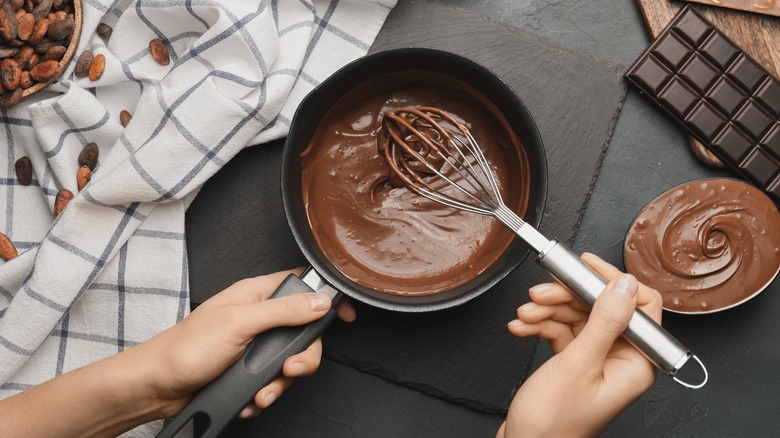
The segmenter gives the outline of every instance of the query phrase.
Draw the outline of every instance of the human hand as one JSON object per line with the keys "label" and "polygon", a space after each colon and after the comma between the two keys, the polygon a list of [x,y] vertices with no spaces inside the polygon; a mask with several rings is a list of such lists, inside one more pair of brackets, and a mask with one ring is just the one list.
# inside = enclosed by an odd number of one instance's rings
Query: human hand
{"label": "human hand", "polygon": [[[146,342],[126,351],[147,362],[150,357],[159,358],[146,376],[148,382],[146,398],[159,412],[159,417],[170,417],[179,412],[199,388],[207,384],[238,359],[255,335],[276,327],[303,325],[324,316],[331,306],[330,296],[320,293],[303,293],[272,299],[268,298],[289,273],[301,274],[298,269],[239,281],[202,304],[181,322]],[[319,339],[304,351],[287,359],[283,365],[282,375],[256,394],[254,401],[241,412],[240,417],[245,418],[257,414],[279,397],[295,378],[312,374],[317,370],[321,358],[322,346]],[[355,311],[345,299],[337,309],[338,316],[345,321],[355,320]],[[148,365],[139,364],[141,370],[148,369]]]}
{"label": "human hand", "polygon": [[644,393],[654,383],[655,373],[653,365],[638,351],[620,336],[626,328],[635,308],[638,307],[660,324],[662,299],[656,291],[639,283],[633,276],[621,273],[618,269],[594,255],[586,253],[581,258],[609,283],[597,300],[591,311],[559,283],[538,284],[529,291],[532,301],[520,307],[517,312],[518,319],[509,323],[509,331],[516,336],[535,336],[549,341],[550,346],[555,355],[530,376],[517,392],[510,406],[507,419],[498,432],[498,437],[571,436],[595,436],[602,430],[621,412]]}

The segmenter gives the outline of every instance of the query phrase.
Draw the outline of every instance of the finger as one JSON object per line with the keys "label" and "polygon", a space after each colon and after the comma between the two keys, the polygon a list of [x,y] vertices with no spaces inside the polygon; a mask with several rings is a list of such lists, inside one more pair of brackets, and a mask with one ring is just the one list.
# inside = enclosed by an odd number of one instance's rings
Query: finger
{"label": "finger", "polygon": [[[661,323],[662,299],[659,293],[655,290],[639,282],[639,287],[637,297],[637,306],[641,309],[657,322]],[[582,258],[591,268],[608,281],[610,281],[618,277],[623,272],[594,254],[588,253],[583,253]]]}
{"label": "finger", "polygon": [[614,266],[596,255],[591,253],[586,252],[581,255],[581,259],[608,282],[618,277],[622,272]]}
{"label": "finger", "polygon": [[559,283],[544,283],[535,286],[529,289],[529,294],[532,300],[537,303],[543,305],[554,305],[567,304],[578,310],[585,311],[589,310],[589,307],[581,302],[567,289]]}
{"label": "finger", "polygon": [[567,324],[557,322],[550,320],[546,320],[538,323],[532,324],[525,323],[519,320],[513,320],[508,325],[509,332],[516,336],[523,337],[535,336],[548,341],[553,352],[557,354],[565,349],[573,341],[574,336],[570,328]]}
{"label": "finger", "polygon": [[[552,304],[568,302],[577,309],[585,310],[589,308],[574,297],[567,289],[557,283],[547,283],[533,288],[531,288],[531,296],[533,300],[542,304]],[[637,306],[659,323],[661,320],[662,299],[659,293],[643,284],[639,283],[639,287],[637,297]],[[622,272],[617,268],[594,254],[586,252],[582,254],[581,259],[598,274],[608,282],[618,277]],[[568,292],[569,297],[565,296]],[[550,288],[550,285],[555,286]]]}
{"label": "finger", "polygon": [[264,409],[268,407],[286,390],[292,385],[294,378],[283,376],[279,376],[268,385],[260,390],[255,396],[254,401],[257,408]]}
{"label": "finger", "polygon": [[243,335],[250,336],[263,332],[275,327],[294,326],[305,324],[320,318],[327,312],[331,305],[330,296],[324,293],[299,293],[291,295],[257,302],[241,306],[236,306],[236,315],[234,319]]}
{"label": "finger", "polygon": [[238,418],[243,419],[247,419],[255,417],[261,413],[263,410],[252,403],[248,405],[239,413]]}
{"label": "finger", "polygon": [[587,323],[567,351],[572,351],[570,357],[579,363],[591,363],[594,370],[601,370],[604,362],[615,341],[625,330],[636,306],[636,296],[638,289],[638,283],[634,276],[627,274],[621,274],[610,282],[597,299]]}
{"label": "finger", "polygon": [[345,322],[354,322],[356,319],[356,311],[350,300],[344,297],[337,306],[337,314],[340,319]]}
{"label": "finger", "polygon": [[221,293],[215,296],[215,298],[220,297],[220,301],[226,304],[230,303],[237,304],[247,304],[258,301],[268,299],[284,280],[291,274],[300,275],[303,271],[302,267],[297,269],[282,271],[238,281]]}
{"label": "finger", "polygon": [[536,323],[546,319],[550,319],[559,322],[570,324],[580,323],[586,321],[589,315],[586,312],[575,309],[569,305],[552,305],[550,306],[540,305],[532,301],[520,306],[517,311],[517,317],[524,322],[529,323]]}
{"label": "finger", "polygon": [[319,338],[302,352],[288,358],[283,365],[283,374],[288,377],[299,377],[311,375],[317,370],[321,362],[322,348],[321,340]]}

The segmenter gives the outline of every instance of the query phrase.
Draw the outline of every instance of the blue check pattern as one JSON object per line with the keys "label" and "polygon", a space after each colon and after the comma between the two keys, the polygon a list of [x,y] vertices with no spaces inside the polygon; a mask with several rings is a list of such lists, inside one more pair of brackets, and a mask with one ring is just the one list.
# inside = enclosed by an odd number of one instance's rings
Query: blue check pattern
{"label": "blue check pattern", "polygon": [[[244,147],[284,137],[295,109],[303,97],[336,69],[366,53],[396,0],[134,1],[83,0],[83,32],[76,55],[87,49],[106,57],[106,71],[98,81],[74,77],[72,61],[58,82],[10,110],[0,110],[0,230],[13,241],[20,256],[0,264],[0,398],[10,396],[63,373],[141,343],[187,316],[189,305],[188,267],[184,229],[184,212],[203,183]],[[77,155],[90,141],[99,145],[100,159],[89,184],[80,193],[76,187]],[[22,187],[15,177],[14,162],[24,155],[33,160],[33,182]],[[149,55],[148,42],[160,37],[170,51],[171,63],[162,67]],[[57,219],[51,218],[55,195],[63,187],[77,195]],[[107,41],[94,32],[99,22],[109,23],[115,31]],[[154,424],[131,431],[130,436],[150,436],[159,425]],[[128,109],[134,116],[126,129],[119,124],[119,111]]]}

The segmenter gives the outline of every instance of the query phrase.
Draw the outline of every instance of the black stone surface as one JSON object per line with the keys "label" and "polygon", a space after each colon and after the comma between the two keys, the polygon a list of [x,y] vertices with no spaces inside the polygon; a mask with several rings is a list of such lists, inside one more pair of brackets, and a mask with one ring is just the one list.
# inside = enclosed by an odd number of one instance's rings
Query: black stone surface
{"label": "black stone surface", "polygon": [[[325,359],[316,376],[300,379],[273,405],[256,418],[245,421],[235,421],[223,432],[222,437],[241,438],[246,437],[279,438],[327,438],[350,437],[389,438],[413,437],[436,438],[471,437],[493,437],[503,420],[502,416],[475,412],[464,407],[401,386],[341,364]],[[328,379],[319,378],[324,374]]]}
{"label": "black stone surface", "polygon": [[[652,389],[620,415],[601,436],[612,437],[775,437],[780,429],[780,342],[780,283],[776,280],[757,298],[734,309],[709,316],[664,315],[664,326],[703,359],[712,376],[707,386],[697,391],[685,390],[661,375]],[[223,436],[371,437],[376,436],[493,437],[502,416],[464,412],[462,407],[432,398],[422,402],[416,391],[376,378],[332,362],[310,377],[298,381],[276,406],[262,413],[262,420],[243,429],[233,428]],[[645,204],[669,188],[701,177],[736,176],[733,172],[711,170],[700,164],[689,150],[685,134],[675,122],[632,88],[627,95],[574,244],[575,251],[591,250],[621,268],[625,230]],[[500,22],[625,65],[631,65],[649,45],[650,39],[636,3],[623,0],[523,0],[448,0],[444,3],[460,6]],[[295,242],[282,239],[263,245],[250,224],[243,224],[240,219],[275,209],[262,203],[276,196],[271,188],[254,195],[234,196],[228,187],[212,200],[227,197],[233,202],[250,199],[260,203],[238,210],[231,219],[222,219],[225,213],[210,211],[206,202],[198,221],[209,220],[223,224],[215,229],[229,238],[211,243],[213,252],[204,252],[198,267],[206,271],[201,276],[204,285],[213,284],[217,290],[248,272],[260,274],[264,264],[279,269],[303,262],[298,255],[274,254]],[[270,154],[244,166],[237,159],[230,163],[236,172],[248,172],[253,175],[273,170],[275,150],[261,147],[246,153]],[[257,259],[231,258],[231,250],[244,246],[255,248]],[[533,370],[549,356],[549,349],[542,342],[534,357]],[[434,426],[417,433],[406,425],[428,423]],[[415,407],[397,414],[403,403]],[[399,0],[399,7],[408,7],[409,0]],[[286,224],[272,231],[285,232]],[[213,260],[219,268],[213,270],[209,265]],[[388,422],[381,412],[389,411]],[[522,60],[506,60],[517,65]]]}
{"label": "black stone surface", "polygon": [[[422,46],[448,50],[469,57],[493,70],[513,87],[529,108],[539,126],[547,151],[550,190],[541,229],[549,236],[568,241],[573,238],[609,138],[624,92],[617,65],[558,46],[535,36],[502,26],[469,12],[427,2],[402,2],[391,14],[372,51],[409,46]],[[399,314],[357,304],[359,318],[355,324],[336,324],[325,334],[326,356],[397,383],[485,412],[505,411],[515,389],[524,379],[535,348],[535,341],[515,339],[506,331],[506,323],[512,319],[516,308],[528,300],[526,291],[532,285],[549,280],[549,276],[529,259],[496,287],[471,302],[455,309],[425,314]],[[286,225],[279,195],[279,163],[281,143],[253,147],[241,153],[206,184],[187,213],[192,299],[197,303],[241,278],[305,264]]]}

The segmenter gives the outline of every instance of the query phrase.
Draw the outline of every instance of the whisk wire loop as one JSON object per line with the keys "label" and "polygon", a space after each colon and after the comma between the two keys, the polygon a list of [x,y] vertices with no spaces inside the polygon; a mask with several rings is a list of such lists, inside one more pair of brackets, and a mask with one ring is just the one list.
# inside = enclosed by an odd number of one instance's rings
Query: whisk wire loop
{"label": "whisk wire loop", "polygon": [[[383,121],[383,136],[379,148],[384,154],[393,172],[410,190],[435,202],[470,212],[492,216],[503,204],[498,186],[487,161],[475,139],[466,127],[444,111],[435,108],[421,107],[417,108],[405,108],[387,112]],[[425,175],[435,175],[462,194],[463,198],[459,199],[434,187],[426,180]],[[454,127],[453,130],[439,122],[445,122]],[[446,165],[454,172],[448,176]]]}

